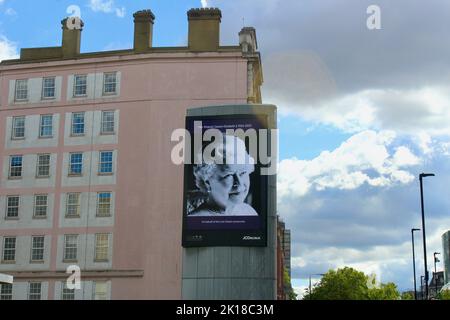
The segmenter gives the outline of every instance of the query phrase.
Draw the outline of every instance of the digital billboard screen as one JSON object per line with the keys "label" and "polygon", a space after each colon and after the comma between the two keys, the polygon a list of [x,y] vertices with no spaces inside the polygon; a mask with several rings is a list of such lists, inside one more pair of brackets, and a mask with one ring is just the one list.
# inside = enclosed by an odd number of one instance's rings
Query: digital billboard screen
{"label": "digital billboard screen", "polygon": [[183,240],[183,247],[208,246],[267,246],[267,221],[268,199],[267,194],[268,178],[261,170],[266,166],[261,163],[259,155],[261,151],[267,152],[267,117],[250,115],[238,115],[234,116],[218,116],[186,117],[186,131],[189,137],[186,147],[187,152],[184,171]]}

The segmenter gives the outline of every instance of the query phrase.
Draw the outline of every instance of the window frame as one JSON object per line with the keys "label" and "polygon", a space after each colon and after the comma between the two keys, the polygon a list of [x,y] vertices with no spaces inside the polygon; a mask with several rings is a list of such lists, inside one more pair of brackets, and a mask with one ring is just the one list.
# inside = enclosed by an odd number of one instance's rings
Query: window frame
{"label": "window frame", "polygon": [[[66,204],[65,217],[68,218],[78,218],[80,217],[81,201],[81,193],[66,193]],[[70,197],[70,195],[77,195],[77,204],[73,204],[69,203]],[[74,206],[77,208],[76,213],[77,211],[76,215],[70,214],[69,213],[69,208],[70,206]]]}
{"label": "window frame", "polygon": [[[42,282],[33,281],[28,283],[28,300],[42,300]],[[40,285],[38,286],[39,290],[39,293],[32,292],[32,286],[35,285]],[[31,298],[34,295],[38,295],[39,299]]]}
{"label": "window frame", "polygon": [[[94,281],[93,284],[93,300],[108,300],[108,281]],[[97,289],[97,284],[103,284],[105,287],[105,292],[98,292]],[[104,299],[97,299],[97,293],[104,295]]]}
{"label": "window frame", "polygon": [[[110,235],[109,233],[96,233],[95,235],[95,239],[94,262],[108,262],[109,260]],[[104,239],[98,239],[103,236],[106,236],[106,240]],[[105,243],[101,243],[101,241],[106,241],[106,245]]]}
{"label": "window frame", "polygon": [[[1,301],[8,300],[12,300],[13,296],[13,284],[1,283],[0,286],[0,299]],[[3,289],[6,287],[7,287],[9,292],[4,292],[7,291]],[[5,298],[6,297],[8,298]]]}
{"label": "window frame", "polygon": [[[61,300],[75,300],[75,289],[68,289],[67,287],[67,283],[66,281],[62,281],[61,284]],[[66,299],[66,298],[69,294],[70,299]],[[71,292],[66,292],[66,290],[69,291]]]}
{"label": "window frame", "polygon": [[[63,262],[77,262],[78,260],[78,234],[65,234],[64,237],[63,257]],[[67,239],[70,237],[74,237],[75,239],[75,243],[74,247],[68,247],[67,244]],[[74,249],[75,254],[75,258],[67,258],[67,253],[68,249]]]}
{"label": "window frame", "polygon": [[[5,236],[4,238],[3,236],[2,250],[2,254],[1,259],[2,263],[9,264],[15,264],[16,260],[17,239],[17,237],[15,236]],[[5,254],[7,250],[9,250],[13,251],[13,259],[10,259],[6,260],[5,258]],[[12,248],[6,248],[6,244],[7,240],[11,240],[9,239],[14,239],[14,247]]]}
{"label": "window frame", "polygon": [[[6,202],[5,219],[8,220],[15,220],[19,219],[20,211],[20,205],[21,199],[20,195],[7,195],[6,198]],[[9,199],[11,198],[18,198],[17,205],[17,215],[15,216],[10,216],[9,213],[10,206],[9,203]]]}
{"label": "window frame", "polygon": [[[88,76],[87,74],[75,74],[73,80],[73,97],[76,98],[81,97],[85,97],[87,96]],[[84,84],[77,84],[77,79],[83,77],[84,77],[85,81],[84,80]],[[77,95],[77,87],[83,87],[84,85],[84,93],[78,93]]]}
{"label": "window frame", "polygon": [[[97,204],[96,217],[111,217],[112,215],[112,192],[108,191],[103,191],[105,192],[98,192],[97,195]],[[106,206],[106,203],[102,203],[101,200],[101,195],[103,195],[104,194],[109,194],[108,209],[108,214],[99,213],[105,209],[100,207],[102,206]]]}
{"label": "window frame", "polygon": [[[114,173],[114,150],[101,150],[103,151],[99,151],[98,166],[98,175],[113,175]],[[102,154],[107,154],[105,153],[110,153],[111,155],[111,161],[102,161]],[[105,172],[102,171],[102,165],[108,165],[110,162],[111,167],[111,171]]]}
{"label": "window frame", "polygon": [[[37,155],[36,172],[36,178],[48,178],[50,177],[51,159],[51,154],[39,154]],[[48,157],[48,164],[42,164],[40,161],[41,157]],[[40,169],[44,168],[47,167],[48,167],[48,174],[42,174],[40,173]]]}
{"label": "window frame", "polygon": [[[105,96],[112,96],[117,95],[118,76],[117,78],[118,72],[116,71],[112,71],[114,72],[107,72],[103,73],[103,82],[102,95]],[[106,81],[108,76],[112,76],[110,75],[114,75],[114,80],[112,83],[111,81],[109,82]],[[106,89],[108,85],[113,85],[114,87],[114,91],[107,91]]]}
{"label": "window frame", "polygon": [[[11,136],[11,140],[25,140],[26,136],[26,116],[13,116],[12,119],[12,123],[11,127],[12,129]],[[23,119],[23,136],[18,136],[16,135],[18,128],[18,127],[16,124],[16,120],[20,120]],[[19,128],[20,130],[20,127]]]}
{"label": "window frame", "polygon": [[[71,177],[81,177],[83,174],[83,162],[84,158],[83,156],[83,152],[75,152],[73,153],[69,153],[69,170],[68,175]],[[74,156],[75,155],[81,155],[81,162],[76,162],[72,163],[72,156]],[[81,165],[81,169],[79,173],[77,172],[72,171],[72,165],[79,165],[79,164]]]}
{"label": "window frame", "polygon": [[[22,179],[23,175],[23,155],[10,155],[9,164],[8,180],[9,179],[11,180]],[[17,158],[20,157],[20,175],[12,175],[12,169],[17,169],[18,167],[19,166],[13,167],[13,158]]]}
{"label": "window frame", "polygon": [[[31,239],[31,243],[30,262],[33,263],[43,263],[45,260],[45,236],[41,235],[37,236],[32,236]],[[38,247],[35,247],[35,243],[34,240],[39,238],[40,239],[42,239],[42,248]],[[43,258],[39,259],[34,258],[34,256],[35,250],[39,250],[39,255],[36,256],[41,257]]]}
{"label": "window frame", "polygon": [[[52,138],[53,136],[53,114],[42,114],[41,116],[40,114],[39,131],[39,138],[41,139],[45,139]],[[43,121],[44,117],[51,117],[51,121],[50,125],[46,124],[43,124]],[[44,135],[42,130],[49,127],[51,131],[52,132],[48,135]]]}
{"label": "window frame", "polygon": [[[54,100],[56,97],[56,77],[54,76],[49,76],[51,77],[46,77],[42,78],[42,92],[41,96],[42,100]],[[53,81],[53,87],[50,87],[46,86],[46,80],[50,80],[51,78]],[[46,89],[54,90],[53,91],[53,95],[51,96],[47,96],[45,95]]]}
{"label": "window frame", "polygon": [[[16,79],[15,81],[14,100],[16,102],[24,102],[28,101],[29,96],[28,83],[28,79]],[[20,99],[18,96],[18,92],[21,91],[25,92],[25,98],[21,97]],[[19,88],[19,84],[21,84],[23,83],[25,84],[24,88]]]}
{"label": "window frame", "polygon": [[[33,210],[33,219],[46,219],[48,215],[48,206],[49,208],[48,199],[48,194],[36,194],[34,195]],[[37,215],[36,212],[38,208],[38,205],[40,208],[45,207],[45,215]],[[39,197],[45,197],[45,205],[39,204],[39,205],[37,204],[38,198]]]}
{"label": "window frame", "polygon": [[[101,111],[101,115],[100,134],[103,135],[114,135],[115,133],[115,110],[103,110]],[[105,114],[112,114],[112,121],[110,120],[105,120]],[[109,125],[112,124],[112,130],[104,130],[105,126]]]}
{"label": "window frame", "polygon": [[[71,129],[70,127],[71,132],[70,136],[75,137],[84,136],[86,133],[86,115],[84,111],[80,111],[82,112],[73,112],[71,115]],[[82,123],[75,123],[75,119],[77,115],[82,115]],[[82,132],[75,132],[74,128],[75,128],[76,125],[82,125]]]}

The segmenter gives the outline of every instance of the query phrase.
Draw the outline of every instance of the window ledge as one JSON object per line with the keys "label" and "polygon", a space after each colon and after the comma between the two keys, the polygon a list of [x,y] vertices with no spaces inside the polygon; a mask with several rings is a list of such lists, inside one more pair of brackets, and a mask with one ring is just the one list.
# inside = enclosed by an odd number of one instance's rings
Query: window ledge
{"label": "window ledge", "polygon": [[83,137],[86,135],[83,133],[77,134],[72,133],[71,132],[70,137],[76,138],[79,137]]}
{"label": "window ledge", "polygon": [[22,178],[22,176],[18,177],[14,177],[10,176],[7,178],[10,180],[21,180]]}
{"label": "window ledge", "polygon": [[30,264],[44,264],[45,262],[45,260],[30,260]]}
{"label": "window ledge", "polygon": [[19,217],[5,217],[5,220],[8,221],[16,221],[20,220]]}
{"label": "window ledge", "polygon": [[63,263],[76,263],[79,261],[76,259],[63,259]]}
{"label": "window ledge", "polygon": [[109,136],[116,135],[116,134],[115,130],[114,132],[101,132],[100,135],[103,136]]}
{"label": "window ledge", "polygon": [[68,177],[81,177],[84,175],[80,174],[74,174],[70,173],[69,172]]}
{"label": "window ledge", "polygon": [[65,215],[65,218],[68,219],[78,219],[82,216],[78,215]]}
{"label": "window ledge", "polygon": [[98,175],[99,176],[112,176],[115,174],[113,172],[109,173],[103,173],[99,172]]}
{"label": "window ledge", "polygon": [[113,216],[110,214],[108,215],[96,215],[96,218],[109,218]]}
{"label": "window ledge", "polygon": [[24,137],[12,137],[11,140],[14,141],[23,141],[27,139]]}
{"label": "window ledge", "polygon": [[35,176],[36,179],[49,179],[50,177],[50,175],[46,175],[48,176]]}
{"label": "window ledge", "polygon": [[33,216],[33,220],[46,220],[47,219],[47,215],[45,216]]}
{"label": "window ledge", "polygon": [[4,264],[14,264],[17,262],[15,260],[9,261],[2,260],[1,263]]}
{"label": "window ledge", "polygon": [[109,262],[109,259],[94,259],[94,263],[105,263]]}
{"label": "window ledge", "polygon": [[39,139],[43,139],[44,140],[48,139],[52,139],[55,137],[52,135],[48,136],[39,136]]}

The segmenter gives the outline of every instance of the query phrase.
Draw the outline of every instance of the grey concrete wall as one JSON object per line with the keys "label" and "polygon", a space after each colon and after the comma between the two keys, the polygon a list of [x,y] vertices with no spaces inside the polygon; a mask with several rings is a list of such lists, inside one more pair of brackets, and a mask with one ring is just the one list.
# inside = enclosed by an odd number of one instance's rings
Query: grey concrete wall
{"label": "grey concrete wall", "polygon": [[442,235],[443,259],[444,267],[444,278],[445,284],[449,283],[450,281],[450,231],[448,231]]}
{"label": "grey concrete wall", "polygon": [[[270,300],[276,300],[276,174],[268,177],[268,188],[267,247],[217,247],[183,248],[182,287],[182,298],[189,300],[207,299],[222,300],[230,299],[237,300],[247,300],[251,299]],[[188,109],[187,116],[228,115],[268,115],[268,129],[275,129],[277,124],[276,107],[272,105],[238,105],[234,106],[216,106]]]}

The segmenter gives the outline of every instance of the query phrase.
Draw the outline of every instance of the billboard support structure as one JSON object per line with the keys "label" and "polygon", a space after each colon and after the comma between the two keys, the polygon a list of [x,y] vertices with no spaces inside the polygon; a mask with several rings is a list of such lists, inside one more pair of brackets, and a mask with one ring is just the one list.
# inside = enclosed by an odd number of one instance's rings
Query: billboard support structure
{"label": "billboard support structure", "polygon": [[[271,300],[276,298],[276,170],[267,175],[267,163],[261,164],[259,160],[260,151],[256,156],[251,152],[248,139],[233,139],[226,136],[223,140],[223,150],[211,152],[215,156],[219,153],[230,155],[228,141],[235,141],[233,157],[239,154],[239,148],[248,151],[243,153],[249,158],[256,161],[254,166],[230,164],[229,157],[222,165],[214,161],[213,172],[202,162],[185,164],[183,231],[182,299],[190,300],[203,299],[250,299]],[[194,122],[203,122],[202,134],[209,128],[225,133],[226,129],[235,128],[254,129],[258,132],[273,132],[277,125],[276,109],[275,105],[230,105],[196,108],[187,110],[186,131],[195,131]],[[195,192],[200,192],[203,188],[209,193],[209,203],[205,200],[198,205],[192,205]],[[263,140],[258,136],[258,150],[267,141],[267,150],[272,150],[271,139]],[[204,183],[200,174],[205,169],[213,181]],[[189,153],[193,161],[199,148],[198,143],[196,151],[195,146]],[[214,215],[212,207],[223,208],[220,213]],[[276,150],[272,160],[276,165],[277,157]],[[226,190],[224,198],[217,190]],[[204,143],[201,150],[205,150]],[[226,203],[233,203],[229,207]],[[214,205],[214,201],[220,204]]]}

